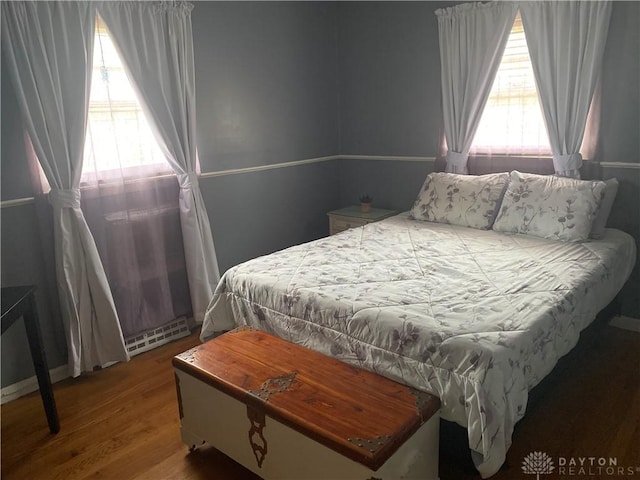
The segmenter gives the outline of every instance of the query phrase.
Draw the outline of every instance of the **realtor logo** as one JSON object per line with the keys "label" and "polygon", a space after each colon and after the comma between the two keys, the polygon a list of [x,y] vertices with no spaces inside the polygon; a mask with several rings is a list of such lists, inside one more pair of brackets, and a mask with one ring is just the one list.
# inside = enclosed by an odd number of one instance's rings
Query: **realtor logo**
{"label": "realtor logo", "polygon": [[551,457],[543,452],[532,452],[525,457],[522,463],[522,471],[526,474],[536,475],[536,480],[540,480],[540,475],[551,474],[555,468]]}

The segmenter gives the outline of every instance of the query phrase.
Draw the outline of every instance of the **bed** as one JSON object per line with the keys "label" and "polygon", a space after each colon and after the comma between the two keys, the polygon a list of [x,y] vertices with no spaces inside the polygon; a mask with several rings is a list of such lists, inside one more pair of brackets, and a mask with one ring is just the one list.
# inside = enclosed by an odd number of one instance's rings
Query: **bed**
{"label": "bed", "polygon": [[495,474],[504,461],[515,423],[524,415],[529,391],[552,370],[558,359],[574,347],[582,330],[610,303],[630,275],[635,259],[635,242],[627,233],[607,228],[599,239],[574,242],[417,219],[413,213],[406,212],[384,220],[260,257],[233,267],[224,274],[207,311],[201,334],[203,340],[220,331],[246,324],[440,397],[442,417],[466,428],[475,465],[484,478]]}

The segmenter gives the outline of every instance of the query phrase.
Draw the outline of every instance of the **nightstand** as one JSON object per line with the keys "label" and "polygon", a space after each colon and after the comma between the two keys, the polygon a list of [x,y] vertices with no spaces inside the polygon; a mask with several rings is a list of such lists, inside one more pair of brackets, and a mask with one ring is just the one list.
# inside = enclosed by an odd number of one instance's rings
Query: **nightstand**
{"label": "nightstand", "polygon": [[362,212],[360,206],[350,206],[332,211],[327,214],[329,218],[330,236],[348,229],[365,225],[369,223],[375,222],[397,214],[397,211],[377,208],[371,208],[369,212],[365,213]]}

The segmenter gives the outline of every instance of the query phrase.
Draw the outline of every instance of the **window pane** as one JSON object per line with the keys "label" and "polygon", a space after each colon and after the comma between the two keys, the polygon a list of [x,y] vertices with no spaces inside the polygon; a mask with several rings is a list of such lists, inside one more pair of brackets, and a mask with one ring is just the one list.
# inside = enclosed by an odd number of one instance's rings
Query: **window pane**
{"label": "window pane", "polygon": [[98,16],[95,36],[92,80],[82,180],[87,183],[124,177],[128,178],[153,175],[172,171],[160,149],[147,121],[108,32],[101,19]]}
{"label": "window pane", "polygon": [[545,125],[538,99],[534,76],[520,15],[518,13],[506,46],[502,61],[495,79],[473,143],[473,151],[480,153],[541,154],[552,154]]}

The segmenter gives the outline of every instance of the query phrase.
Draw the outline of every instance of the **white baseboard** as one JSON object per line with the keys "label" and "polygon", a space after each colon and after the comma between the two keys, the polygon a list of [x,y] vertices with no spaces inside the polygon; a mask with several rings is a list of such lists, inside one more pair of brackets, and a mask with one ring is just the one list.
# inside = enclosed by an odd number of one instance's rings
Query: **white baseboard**
{"label": "white baseboard", "polygon": [[621,315],[616,315],[618,316],[613,317],[609,324],[611,326],[640,333],[640,319]]}
{"label": "white baseboard", "polygon": [[[39,388],[36,375],[5,387],[0,390],[0,404],[4,404],[38,390]],[[69,373],[69,369],[67,365],[62,365],[49,371],[52,384],[70,377]]]}

